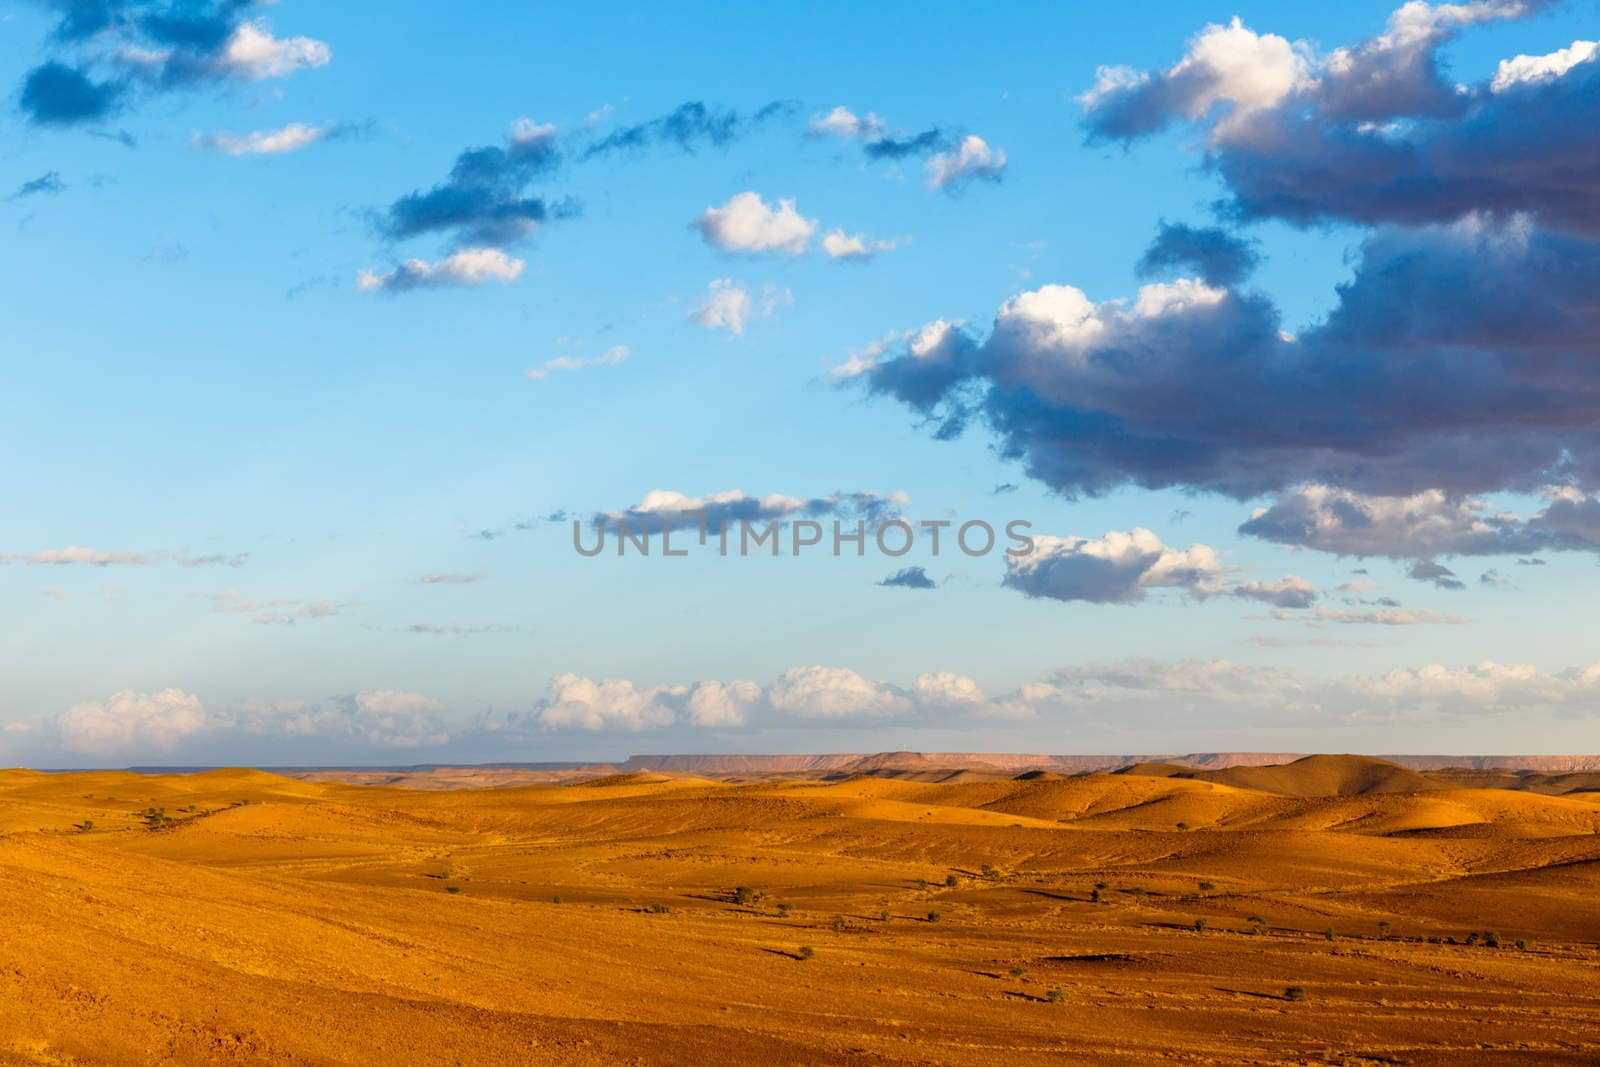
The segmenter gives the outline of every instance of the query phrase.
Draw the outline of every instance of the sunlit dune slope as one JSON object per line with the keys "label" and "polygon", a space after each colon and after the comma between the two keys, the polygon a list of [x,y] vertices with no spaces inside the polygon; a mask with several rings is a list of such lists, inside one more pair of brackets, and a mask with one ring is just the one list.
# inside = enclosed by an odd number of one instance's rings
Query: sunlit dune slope
{"label": "sunlit dune slope", "polygon": [[1593,1062],[1600,1057],[1600,949],[1600,796],[1415,783],[1393,764],[1331,756],[1251,771],[1247,781],[1217,781],[1227,771],[1025,776],[917,768],[906,775],[742,782],[603,769],[582,783],[449,791],[302,781],[247,770],[181,775],[0,773],[0,905],[8,919],[0,952],[0,1063],[923,1063],[1146,1062],[1173,1049],[1209,1061]]}

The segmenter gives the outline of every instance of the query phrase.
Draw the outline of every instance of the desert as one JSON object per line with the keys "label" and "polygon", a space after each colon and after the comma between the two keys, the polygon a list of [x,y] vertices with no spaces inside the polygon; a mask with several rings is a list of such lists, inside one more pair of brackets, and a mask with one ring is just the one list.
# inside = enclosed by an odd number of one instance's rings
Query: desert
{"label": "desert", "polygon": [[1600,908],[1600,796],[1589,774],[1500,776],[1538,779],[1538,791],[1481,782],[1482,771],[1419,771],[1370,757],[1311,756],[1288,763],[1199,769],[1179,763],[1133,763],[1118,773],[995,772],[905,756],[870,761],[876,770],[702,775],[637,771],[497,788],[407,788],[230,769],[181,774],[0,772],[0,863],[6,935],[0,957],[0,1061],[19,1063],[769,1063],[1295,1062],[1396,1063],[1593,1062],[1600,1053]]}

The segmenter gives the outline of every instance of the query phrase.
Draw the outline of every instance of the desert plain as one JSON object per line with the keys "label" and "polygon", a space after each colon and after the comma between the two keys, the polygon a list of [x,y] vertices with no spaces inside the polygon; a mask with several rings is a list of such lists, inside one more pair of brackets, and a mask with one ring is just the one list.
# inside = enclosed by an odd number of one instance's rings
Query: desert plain
{"label": "desert plain", "polygon": [[1272,766],[1201,769],[1158,763],[1082,775],[887,763],[850,772],[775,774],[560,773],[539,784],[472,781],[458,773],[376,776],[224,770],[182,774],[0,772],[0,1063],[578,1064],[621,1063],[1597,1063],[1600,1044],[1600,774],[1419,770],[1365,757],[1317,756]]}

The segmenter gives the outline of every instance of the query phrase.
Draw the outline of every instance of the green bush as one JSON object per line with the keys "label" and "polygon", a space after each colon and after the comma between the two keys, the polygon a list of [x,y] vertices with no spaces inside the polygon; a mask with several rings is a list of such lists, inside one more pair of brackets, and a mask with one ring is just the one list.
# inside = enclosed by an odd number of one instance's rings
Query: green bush
{"label": "green bush", "polygon": [[946,877],[945,886],[951,888],[956,888],[959,884],[959,879],[953,872]]}
{"label": "green bush", "polygon": [[847,926],[847,922],[845,916],[841,914],[835,914],[831,920],[831,927],[834,932],[843,932]]}
{"label": "green bush", "polygon": [[1200,891],[1206,892],[1214,890],[1216,887],[1214,882],[1203,880],[1198,883],[1198,887]]}
{"label": "green bush", "polygon": [[1197,933],[1204,933],[1208,926],[1208,921],[1204,918],[1198,918],[1194,920],[1193,926]]}
{"label": "green bush", "polygon": [[1526,951],[1528,948],[1528,942],[1524,939],[1517,939],[1515,942],[1515,947],[1520,951]]}
{"label": "green bush", "polygon": [[1302,1002],[1308,1000],[1308,993],[1306,987],[1302,985],[1291,985],[1285,988],[1284,998],[1291,1001]]}
{"label": "green bush", "polygon": [[748,905],[754,903],[760,894],[753,888],[748,886],[738,886],[734,891],[733,896],[733,900],[736,904],[743,905]]}
{"label": "green bush", "polygon": [[1060,1003],[1064,998],[1064,991],[1059,987],[1051,987],[1046,994],[1047,1000],[1051,1003]]}
{"label": "green bush", "polygon": [[1492,930],[1484,934],[1483,939],[1485,946],[1491,948],[1500,948],[1500,939],[1498,934]]}
{"label": "green bush", "polygon": [[452,894],[458,894],[461,890],[460,886],[453,885],[445,887],[446,892]]}
{"label": "green bush", "polygon": [[1324,932],[1325,939],[1329,941],[1335,940],[1336,934],[1333,928],[1329,927]]}
{"label": "green bush", "polygon": [[891,920],[891,914],[888,909],[884,909],[880,912],[879,917],[880,921],[887,922]]}
{"label": "green bush", "polygon": [[1019,965],[1010,968],[1008,972],[1013,978],[1020,978],[1027,973],[1027,968]]}
{"label": "green bush", "polygon": [[671,910],[670,906],[659,902],[650,904],[649,911],[654,914],[669,914]]}
{"label": "green bush", "polygon": [[787,917],[792,909],[792,905],[785,903],[780,903],[775,906],[779,917]]}
{"label": "green bush", "polygon": [[799,946],[798,953],[801,959],[805,960],[809,960],[813,959],[815,955],[815,951],[813,947],[808,945]]}
{"label": "green bush", "polygon": [[927,921],[931,923],[940,921],[941,916],[938,911],[931,911],[927,913]]}

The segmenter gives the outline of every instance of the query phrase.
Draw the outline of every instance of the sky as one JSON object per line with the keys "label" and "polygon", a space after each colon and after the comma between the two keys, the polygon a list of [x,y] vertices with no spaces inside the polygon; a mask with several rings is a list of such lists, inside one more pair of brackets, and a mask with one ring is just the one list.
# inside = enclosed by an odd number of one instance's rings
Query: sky
{"label": "sky", "polygon": [[[832,751],[1558,753],[1600,751],[1600,625],[1594,622],[1600,519],[1600,4],[1517,0],[1453,4],[1012,5],[990,20],[957,5],[753,6],[394,4],[384,19],[304,1],[0,0],[0,232],[6,233],[0,343],[0,763],[46,767],[619,759],[631,753]],[[697,537],[700,519],[778,532],[779,552],[720,553]],[[649,528],[647,555],[616,538],[617,523]]]}

